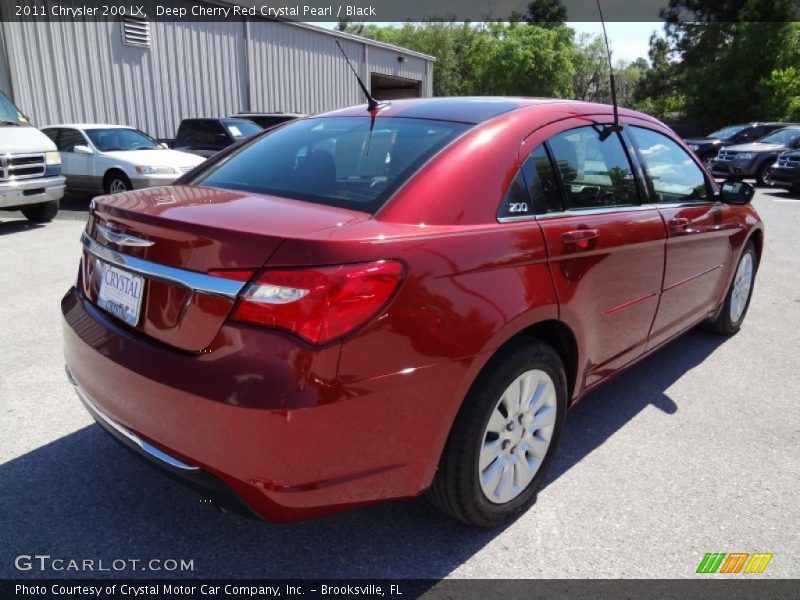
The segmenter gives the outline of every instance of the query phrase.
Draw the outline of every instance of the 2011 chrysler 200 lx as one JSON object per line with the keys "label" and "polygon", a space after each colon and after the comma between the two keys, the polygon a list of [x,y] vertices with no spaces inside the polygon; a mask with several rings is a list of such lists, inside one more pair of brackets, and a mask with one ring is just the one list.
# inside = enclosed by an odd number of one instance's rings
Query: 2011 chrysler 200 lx
{"label": "2011 chrysler 200 lx", "polygon": [[407,100],[374,110],[356,107],[300,120],[253,137],[198,167],[171,186],[96,198],[87,222],[77,283],[62,301],[67,370],[84,404],[102,426],[137,453],[205,488],[209,494],[274,521],[294,520],[426,491],[437,506],[465,522],[487,526],[512,518],[533,502],[564,427],[566,410],[591,389],[702,321],[723,334],[736,333],[745,317],[763,244],[762,224],[749,203],[754,189],[742,182],[715,183],[671,130],[649,116],[622,109],[618,128],[610,106],[565,101],[486,98]]}

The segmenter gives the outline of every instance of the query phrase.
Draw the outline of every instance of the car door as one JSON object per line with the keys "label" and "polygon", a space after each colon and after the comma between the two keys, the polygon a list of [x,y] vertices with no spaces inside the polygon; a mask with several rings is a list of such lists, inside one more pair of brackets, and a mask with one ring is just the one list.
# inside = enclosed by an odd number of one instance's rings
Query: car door
{"label": "car door", "polygon": [[74,150],[75,146],[86,146],[91,148],[90,143],[81,131],[76,129],[63,127],[59,129],[56,143],[62,159],[62,173],[66,179],[66,185],[69,189],[82,190],[94,190],[98,189],[94,166],[94,155],[76,153]]}
{"label": "car door", "polygon": [[561,319],[572,328],[582,348],[583,364],[579,366],[578,386],[590,387],[641,355],[644,351],[659,299],[664,263],[665,231],[663,222],[655,206],[642,204],[643,181],[637,165],[631,163],[632,148],[626,148],[619,134],[598,125],[582,125],[550,135],[545,144],[547,151],[556,166],[561,192],[561,206],[550,206],[538,219],[547,244],[553,281],[558,294]]}
{"label": "car door", "polygon": [[677,142],[665,134],[648,128],[633,126],[625,129],[637,150],[643,165],[650,197],[656,202],[667,229],[666,258],[661,298],[650,336],[649,347],[655,347],[699,321],[716,308],[723,294],[732,257],[731,236],[739,231],[740,225],[729,207],[716,199],[713,188],[702,169],[691,155]]}

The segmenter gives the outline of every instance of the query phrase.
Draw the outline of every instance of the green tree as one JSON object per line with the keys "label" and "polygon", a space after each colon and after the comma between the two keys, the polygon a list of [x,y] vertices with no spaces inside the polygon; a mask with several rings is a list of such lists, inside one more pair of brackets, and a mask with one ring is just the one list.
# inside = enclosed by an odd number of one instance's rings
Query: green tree
{"label": "green tree", "polygon": [[482,95],[569,96],[572,90],[573,58],[573,30],[564,26],[548,28],[522,23],[487,23],[485,28],[480,29],[468,51],[466,61],[472,80],[472,93]]}

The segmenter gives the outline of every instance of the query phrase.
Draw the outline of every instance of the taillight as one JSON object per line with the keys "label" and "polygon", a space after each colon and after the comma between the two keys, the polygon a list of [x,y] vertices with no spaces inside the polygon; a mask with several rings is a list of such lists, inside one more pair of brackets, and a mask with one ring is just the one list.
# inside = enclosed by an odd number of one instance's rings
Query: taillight
{"label": "taillight", "polygon": [[362,324],[382,308],[398,287],[403,277],[403,265],[395,261],[380,261],[372,263],[300,269],[279,269],[263,271],[243,290],[231,316],[233,320],[287,330],[314,344],[320,344],[344,335]]}

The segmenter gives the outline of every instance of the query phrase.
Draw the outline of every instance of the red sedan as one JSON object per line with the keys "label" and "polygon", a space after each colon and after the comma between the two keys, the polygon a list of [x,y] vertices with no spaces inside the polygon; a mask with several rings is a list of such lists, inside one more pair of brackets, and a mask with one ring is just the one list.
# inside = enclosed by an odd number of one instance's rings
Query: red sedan
{"label": "red sedan", "polygon": [[486,527],[513,518],[533,502],[564,429],[565,412],[590,390],[701,322],[723,334],[735,334],[745,317],[763,245],[763,225],[749,202],[754,191],[746,183],[730,182],[719,187],[674,133],[652,117],[623,109],[615,127],[610,106],[565,101],[497,98],[401,100],[376,110],[356,107],[296,121],[259,135],[211,159],[173,185],[96,198],[82,239],[83,251],[77,283],[62,301],[67,371],[88,411],[119,441],[223,503],[274,521],[303,519],[384,500],[428,493],[435,504],[460,520]]}

